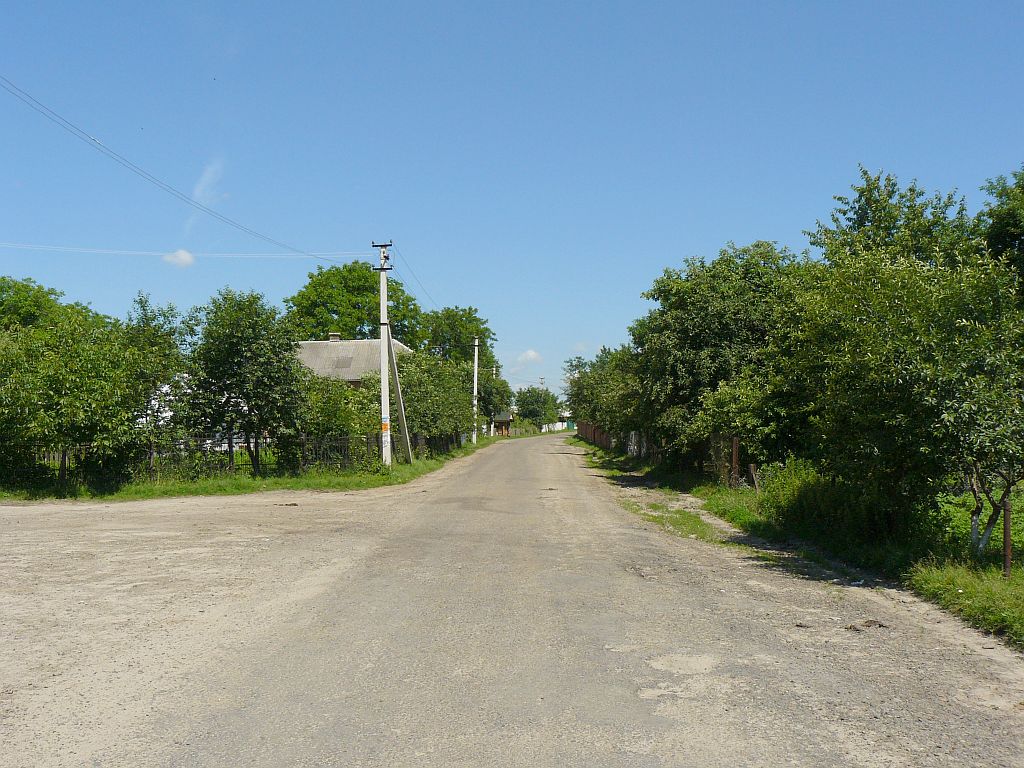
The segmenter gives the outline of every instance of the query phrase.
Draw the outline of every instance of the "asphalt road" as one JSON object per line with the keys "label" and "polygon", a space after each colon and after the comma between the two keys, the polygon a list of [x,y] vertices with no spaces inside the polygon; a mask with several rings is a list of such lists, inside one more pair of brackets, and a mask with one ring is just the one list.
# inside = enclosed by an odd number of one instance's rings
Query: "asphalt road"
{"label": "asphalt road", "polygon": [[503,442],[406,486],[355,493],[287,493],[119,504],[36,505],[0,509],[0,766],[474,766],[1024,766],[1024,666],[1021,657],[907,595],[792,574],[739,549],[672,536],[621,508],[622,491],[586,468],[579,451],[556,436]]}

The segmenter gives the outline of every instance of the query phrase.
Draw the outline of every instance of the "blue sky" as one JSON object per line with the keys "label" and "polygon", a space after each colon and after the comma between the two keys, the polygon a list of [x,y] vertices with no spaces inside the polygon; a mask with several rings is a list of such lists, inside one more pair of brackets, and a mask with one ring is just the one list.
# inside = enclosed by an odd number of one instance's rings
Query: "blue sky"
{"label": "blue sky", "polygon": [[[856,179],[858,163],[942,190],[958,187],[976,209],[983,181],[1024,163],[1024,4],[1011,3],[859,2],[642,3],[642,2],[289,3],[9,3],[0,37],[0,74],[154,175],[233,219],[305,251],[370,254],[369,241],[390,237],[399,245],[398,272],[424,305],[476,305],[499,336],[498,352],[515,387],[541,378],[557,385],[564,359],[624,341],[628,324],[647,309],[640,295],[663,269],[689,256],[713,256],[724,243],[769,239],[803,250],[807,230]],[[133,175],[0,90],[0,242],[157,252],[272,252],[275,248],[200,214]],[[305,259],[198,259],[185,267],[158,257],[0,249],[0,274],[33,278],[101,311],[122,316],[138,290],[188,309],[224,286],[263,291],[274,303],[297,290],[316,263]]]}

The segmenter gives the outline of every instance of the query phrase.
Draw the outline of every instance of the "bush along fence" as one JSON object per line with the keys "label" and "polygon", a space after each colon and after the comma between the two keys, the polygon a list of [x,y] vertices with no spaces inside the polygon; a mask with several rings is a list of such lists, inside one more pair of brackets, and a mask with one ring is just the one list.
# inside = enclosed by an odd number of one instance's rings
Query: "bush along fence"
{"label": "bush along fence", "polygon": [[[276,439],[248,438],[241,434],[198,435],[172,439],[166,438],[116,447],[88,444],[59,447],[37,444],[9,446],[0,454],[0,485],[10,488],[82,487],[109,489],[132,482],[186,482],[231,475],[266,476],[297,475],[320,472],[377,471],[381,468],[381,437],[379,433],[321,437],[302,434],[280,436]],[[415,457],[421,458],[450,452],[462,445],[458,435],[425,436],[412,434],[411,441]],[[403,450],[395,445],[395,461],[408,461]]]}
{"label": "bush along fence", "polygon": [[[702,474],[708,473],[717,478],[724,485],[735,487],[751,486],[760,491],[761,471],[757,465],[751,462],[749,454],[741,444],[739,438],[715,434],[709,438],[694,463]],[[587,442],[608,451],[614,452],[655,465],[663,463],[667,457],[666,449],[649,435],[639,431],[632,431],[617,437],[597,425],[587,422],[578,422],[577,435]]]}

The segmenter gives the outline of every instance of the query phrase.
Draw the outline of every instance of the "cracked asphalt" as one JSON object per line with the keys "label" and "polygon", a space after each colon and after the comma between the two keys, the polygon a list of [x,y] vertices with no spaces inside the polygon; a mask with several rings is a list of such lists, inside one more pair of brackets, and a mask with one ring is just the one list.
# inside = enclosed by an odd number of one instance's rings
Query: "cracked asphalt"
{"label": "cracked asphalt", "polygon": [[676,537],[621,508],[624,491],[596,474],[560,435],[502,442],[404,486],[349,493],[297,492],[107,504],[38,504],[0,507],[0,766],[722,766],[1019,766],[1024,764],[1024,666],[1021,656],[899,590],[858,587],[777,567],[743,549]]}

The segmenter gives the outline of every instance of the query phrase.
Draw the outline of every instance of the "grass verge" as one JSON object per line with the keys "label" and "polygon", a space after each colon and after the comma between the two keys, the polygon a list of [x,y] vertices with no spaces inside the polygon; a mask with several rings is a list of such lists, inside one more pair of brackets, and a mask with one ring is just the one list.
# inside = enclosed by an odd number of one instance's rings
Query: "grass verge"
{"label": "grass verge", "polygon": [[1005,579],[1000,568],[992,566],[982,568],[952,563],[917,563],[907,575],[907,584],[921,596],[956,614],[975,627],[1000,636],[1019,649],[1024,650],[1024,569],[1014,569],[1010,579]]}
{"label": "grass verge", "polygon": [[[246,475],[228,475],[191,481],[142,481],[131,483],[109,493],[92,493],[83,487],[74,498],[86,500],[124,501],[183,496],[216,495],[232,495],[281,490],[307,490],[340,491],[359,490],[405,483],[438,469],[454,458],[467,455],[496,442],[498,438],[482,437],[476,446],[468,444],[445,455],[419,460],[414,464],[396,464],[384,471],[313,472],[293,477],[254,477]],[[41,496],[11,491],[0,492],[0,499],[19,500],[39,500]]]}

